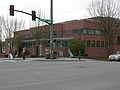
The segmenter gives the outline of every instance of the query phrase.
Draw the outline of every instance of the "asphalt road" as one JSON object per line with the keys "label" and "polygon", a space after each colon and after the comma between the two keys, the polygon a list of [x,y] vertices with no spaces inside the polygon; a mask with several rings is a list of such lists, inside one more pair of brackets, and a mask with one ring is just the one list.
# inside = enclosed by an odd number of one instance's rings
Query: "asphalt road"
{"label": "asphalt road", "polygon": [[120,90],[120,62],[113,62],[89,61],[85,61],[68,62],[66,61],[56,62],[48,61],[50,62],[31,61],[22,61],[24,60],[18,61],[13,61],[5,60],[7,61],[0,60],[0,90]]}

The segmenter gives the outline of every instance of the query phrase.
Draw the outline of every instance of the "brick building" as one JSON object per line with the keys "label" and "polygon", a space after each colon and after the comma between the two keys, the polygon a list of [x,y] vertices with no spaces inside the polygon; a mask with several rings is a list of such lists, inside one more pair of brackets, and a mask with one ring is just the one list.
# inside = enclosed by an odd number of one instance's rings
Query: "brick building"
{"label": "brick building", "polygon": [[[77,20],[69,21],[61,23],[57,23],[53,25],[54,39],[55,37],[56,41],[54,44],[54,50],[58,52],[59,54],[59,56],[67,56],[68,44],[69,40],[75,37],[77,37],[83,40],[85,40],[86,45],[85,54],[89,55],[87,56],[93,58],[99,57],[104,58],[107,56],[107,51],[106,47],[107,41],[104,40],[102,36],[102,32],[96,22],[92,19],[83,19],[81,20]],[[35,29],[36,31],[38,27],[34,28],[31,28],[27,30],[18,31],[14,33],[14,37],[21,36],[24,38],[22,42],[23,43],[23,47],[26,47],[29,52],[30,55],[35,54],[36,54],[36,48],[40,49],[37,51],[40,55],[44,55],[46,49],[49,49],[48,46],[45,41],[48,41],[48,39],[42,39],[43,43],[42,43],[38,46],[35,45],[35,39],[32,39],[32,34]],[[120,50],[120,38],[119,34],[114,38],[113,51],[114,52]],[[41,27],[43,28],[42,30],[46,32],[49,32],[49,27],[50,26],[46,25]],[[7,39],[6,42],[5,46],[7,47],[8,45]],[[8,49],[6,47],[6,53],[8,53]]]}

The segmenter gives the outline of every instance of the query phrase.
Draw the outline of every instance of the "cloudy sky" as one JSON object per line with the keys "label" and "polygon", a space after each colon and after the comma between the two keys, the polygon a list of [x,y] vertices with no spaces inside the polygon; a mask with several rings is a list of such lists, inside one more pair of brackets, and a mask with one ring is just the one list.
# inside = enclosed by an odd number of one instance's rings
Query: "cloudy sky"
{"label": "cloudy sky", "polygon": [[[54,18],[55,22],[64,21],[68,20],[79,19],[83,18],[88,17],[88,13],[86,9],[88,6],[88,4],[93,0],[53,0],[54,6]],[[15,9],[20,10],[26,11],[31,13],[31,10],[35,10],[37,11],[38,9],[42,9],[42,11],[44,11],[46,17],[49,18],[50,12],[50,0],[0,0],[0,15],[6,15],[6,16],[8,15],[9,17],[9,5],[13,4],[14,6],[15,4]],[[19,15],[17,14],[19,13],[15,13],[15,16],[17,16],[17,15],[26,16],[20,13],[19,14]],[[26,17],[31,17],[29,16],[28,16]]]}
{"label": "cloudy sky", "polygon": [[[88,12],[86,8],[87,8],[90,2],[94,0],[53,0],[54,6],[54,22],[57,23],[55,22],[60,22],[72,20],[79,19],[77,20],[85,18],[90,17]],[[9,5],[13,4],[14,5],[16,10],[21,10],[31,13],[32,10],[38,11],[38,9],[41,9],[45,14],[46,19],[49,19],[50,15],[50,0],[0,0],[0,15],[9,16],[10,18],[9,13]],[[15,16],[13,17],[19,17],[17,18],[21,17],[21,19],[24,19],[29,22],[31,20],[31,16],[26,15],[21,13],[15,12]],[[120,1],[120,0],[116,0],[116,1]]]}
{"label": "cloudy sky", "polygon": [[[54,4],[54,21],[57,22],[69,21],[70,20],[79,19],[89,17],[89,15],[86,9],[88,6],[88,4],[93,0],[53,0]],[[50,14],[50,0],[0,0],[0,15],[10,16],[9,15],[9,5],[13,4],[14,5],[16,10],[21,10],[31,13],[31,10],[35,10],[37,11],[38,9],[42,9],[42,10],[45,14],[46,18],[50,19],[49,18]],[[15,17],[27,18],[28,20],[28,18],[31,19],[31,17],[27,15],[25,15],[21,13],[15,13]]]}

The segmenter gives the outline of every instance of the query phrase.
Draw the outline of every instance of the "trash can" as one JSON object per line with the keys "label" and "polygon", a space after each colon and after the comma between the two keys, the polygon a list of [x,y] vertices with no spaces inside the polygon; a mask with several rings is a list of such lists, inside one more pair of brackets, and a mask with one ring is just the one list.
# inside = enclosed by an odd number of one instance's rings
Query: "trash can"
{"label": "trash can", "polygon": [[50,53],[45,53],[45,59],[50,59]]}

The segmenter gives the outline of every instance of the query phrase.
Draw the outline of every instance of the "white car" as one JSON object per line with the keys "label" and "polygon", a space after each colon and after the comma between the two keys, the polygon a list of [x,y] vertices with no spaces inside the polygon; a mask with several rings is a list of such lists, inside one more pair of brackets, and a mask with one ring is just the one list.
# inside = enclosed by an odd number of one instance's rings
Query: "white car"
{"label": "white car", "polygon": [[108,58],[110,61],[115,60],[116,61],[120,61],[120,51],[116,52],[113,54],[108,56],[110,57]]}

